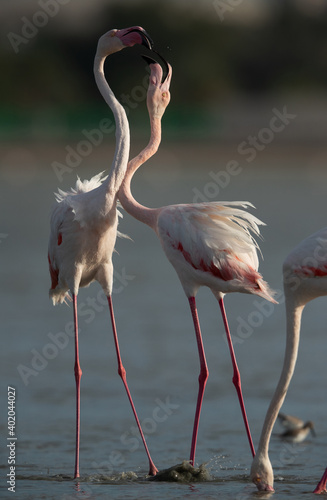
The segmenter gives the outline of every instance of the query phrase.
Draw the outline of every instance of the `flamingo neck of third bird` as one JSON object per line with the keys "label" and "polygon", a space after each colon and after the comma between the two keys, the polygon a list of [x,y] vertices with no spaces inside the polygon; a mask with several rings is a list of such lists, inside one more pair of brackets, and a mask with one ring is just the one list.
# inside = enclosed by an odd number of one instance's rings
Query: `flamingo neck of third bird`
{"label": "flamingo neck of third bird", "polygon": [[161,141],[161,117],[150,115],[151,136],[148,145],[134,158],[128,163],[127,171],[119,192],[119,200],[126,211],[131,215],[142,222],[147,224],[155,230],[157,210],[143,206],[136,201],[131,192],[131,182],[134,174],[141,165],[142,165],[157,152],[159,146]]}
{"label": "flamingo neck of third bird", "polygon": [[116,144],[115,153],[108,178],[103,184],[104,188],[111,198],[116,195],[126,172],[129,154],[130,144],[130,136],[129,125],[125,110],[116,98],[113,92],[109,86],[104,74],[104,64],[106,57],[103,57],[96,54],[94,62],[94,72],[96,83],[101,94],[113,113],[115,121],[116,131]]}
{"label": "flamingo neck of third bird", "polygon": [[268,409],[261,433],[257,454],[262,454],[268,457],[269,444],[272,431],[280,409],[284,401],[291,379],[293,375],[297,358],[300,335],[301,319],[304,305],[297,305],[292,296],[286,294],[285,299],[287,323],[286,347],[283,366],[279,381]]}

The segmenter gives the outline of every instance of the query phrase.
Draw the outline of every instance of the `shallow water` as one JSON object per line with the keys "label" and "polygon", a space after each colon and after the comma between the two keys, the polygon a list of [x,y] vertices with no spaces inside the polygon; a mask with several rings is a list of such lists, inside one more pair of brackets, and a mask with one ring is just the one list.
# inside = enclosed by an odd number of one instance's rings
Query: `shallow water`
{"label": "shallow water", "polygon": [[[52,192],[59,186],[64,189],[74,184],[76,172],[83,178],[105,169],[105,161],[92,166],[89,160],[59,183],[50,166],[53,156],[41,161],[37,168],[3,169],[1,181],[5,217],[0,228],[2,332],[1,369],[2,402],[0,413],[2,443],[1,452],[1,498],[11,498],[5,478],[8,471],[7,386],[16,389],[16,491],[20,498],[42,499],[110,498],[121,499],[218,498],[244,500],[259,497],[248,478],[251,457],[232,380],[232,371],[218,306],[208,290],[201,289],[198,295],[198,308],[210,374],[202,409],[196,458],[197,465],[204,464],[210,476],[201,482],[149,482],[146,456],[136,433],[133,417],[117,370],[108,310],[98,284],[93,284],[79,293],[80,329],[80,356],[83,373],[81,385],[81,481],[73,481],[75,415],[73,362],[74,350],[71,332],[72,308],[65,306],[53,308],[48,299],[49,281],[47,263],[48,214],[53,198]],[[161,471],[188,459],[196,400],[199,365],[195,339],[187,302],[174,271],[164,257],[155,236],[148,228],[124,215],[120,228],[134,240],[119,240],[114,261],[116,273],[113,298],[122,355],[130,387],[154,462]],[[260,244],[264,257],[259,269],[273,289],[282,290],[281,267],[286,254],[303,238],[325,225],[327,172],[315,166],[312,154],[282,159],[263,156],[248,166],[224,187],[214,187],[210,173],[221,171],[234,154],[207,156],[204,163],[202,152],[191,154],[168,144],[150,166],[139,172],[133,184],[134,196],[148,206],[195,201],[200,192],[209,200],[249,200],[258,208],[254,213],[268,224],[262,230],[264,240]],[[325,335],[326,327],[325,300],[321,298],[309,304],[304,312],[299,361],[282,411],[314,422],[317,436],[295,446],[272,436],[270,457],[275,468],[275,498],[309,498],[326,466],[326,358]],[[280,306],[273,306],[252,296],[229,295],[225,302],[242,379],[242,386],[254,443],[257,447],[263,419],[281,370],[285,338],[283,298],[280,292]],[[275,434],[281,431],[276,422]]]}

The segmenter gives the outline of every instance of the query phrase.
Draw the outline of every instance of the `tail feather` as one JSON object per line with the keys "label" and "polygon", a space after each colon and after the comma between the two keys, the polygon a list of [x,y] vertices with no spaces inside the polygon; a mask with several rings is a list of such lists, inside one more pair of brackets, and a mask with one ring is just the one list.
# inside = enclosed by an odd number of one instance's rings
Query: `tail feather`
{"label": "tail feather", "polygon": [[54,289],[50,289],[49,292],[49,296],[52,300],[54,306],[59,304],[64,303],[67,305],[70,305],[67,303],[72,301],[72,299],[68,291],[57,287]]}
{"label": "tail feather", "polygon": [[260,296],[269,301],[275,304],[278,304],[278,301],[275,300],[274,297],[277,293],[275,291],[271,289],[267,282],[262,279],[259,279],[257,283],[258,288],[255,290],[255,294]]}

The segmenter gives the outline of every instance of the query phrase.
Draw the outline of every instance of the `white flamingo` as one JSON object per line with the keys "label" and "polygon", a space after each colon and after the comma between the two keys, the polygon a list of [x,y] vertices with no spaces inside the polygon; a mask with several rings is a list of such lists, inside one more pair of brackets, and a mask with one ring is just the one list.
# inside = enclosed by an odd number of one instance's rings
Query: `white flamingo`
{"label": "white flamingo", "polygon": [[[259,490],[273,491],[274,475],[268,453],[270,440],[273,427],[286,395],[296,364],[300,335],[301,320],[304,307],[310,301],[318,297],[327,295],[327,227],[310,236],[293,249],[286,259],[283,266],[284,290],[285,295],[287,335],[286,340],[286,347],[283,367],[278,384],[267,411],[261,434],[257,453],[252,464],[250,477]],[[326,492],[327,468],[313,493],[319,493]]]}
{"label": "white flamingo", "polygon": [[[242,396],[240,377],[235,357],[225,312],[223,298],[225,293],[238,292],[255,294],[274,302],[271,291],[258,272],[257,245],[251,233],[259,235],[258,225],[263,224],[257,218],[239,207],[245,208],[251,205],[247,202],[225,202],[175,205],[152,209],[140,205],[132,196],[130,186],[133,175],[141,163],[137,162],[130,162],[123,182],[119,192],[119,198],[124,209],[135,218],[151,227],[157,235],[167,257],[177,272],[189,302],[195,330],[200,360],[199,390],[194,423],[190,457],[190,462],[194,466],[195,452],[201,407],[208,374],[207,366],[195,301],[195,296],[200,286],[208,286],[218,300],[223,318],[234,370],[233,381],[237,391],[252,453],[255,454]],[[168,89],[169,78],[161,85],[162,70],[158,64],[152,64],[151,69],[151,80],[153,87],[153,93],[148,95],[148,101],[153,147],[156,151],[161,133],[161,124],[162,108],[170,97]],[[162,98],[154,105],[149,96],[157,94]]]}
{"label": "white flamingo", "polygon": [[58,204],[54,207],[51,217],[51,227],[48,251],[49,264],[52,283],[50,291],[50,296],[55,304],[64,302],[69,297],[68,290],[72,295],[74,311],[75,341],[76,417],[76,435],[75,478],[79,476],[80,408],[80,381],[82,372],[79,361],[77,307],[77,298],[79,287],[84,287],[97,280],[107,295],[118,363],[118,372],[122,379],[140,432],[149,461],[149,475],[155,475],[157,470],[150,456],[126,380],[126,373],[121,360],[112,302],[113,270],[112,257],[117,235],[118,218],[117,205],[117,193],[126,171],[128,161],[130,141],[128,120],[124,109],[115,97],[106,80],[103,67],[106,57],[126,47],[130,47],[136,44],[142,44],[151,49],[153,43],[141,26],[120,30],[115,29],[106,33],[99,39],[94,62],[94,74],[97,85],[103,97],[113,112],[116,126],[116,150],[109,174],[106,178],[100,173],[88,181],[81,182],[78,178],[75,188],[68,192],[59,191],[56,196]]}

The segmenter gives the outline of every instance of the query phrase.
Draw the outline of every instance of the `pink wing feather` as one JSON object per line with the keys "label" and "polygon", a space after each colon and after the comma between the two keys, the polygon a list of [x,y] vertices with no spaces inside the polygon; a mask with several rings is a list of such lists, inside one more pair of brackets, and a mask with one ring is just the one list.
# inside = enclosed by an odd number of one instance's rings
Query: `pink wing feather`
{"label": "pink wing feather", "polygon": [[[221,202],[217,203],[204,203],[188,205],[175,205],[163,208],[158,219],[158,233],[166,254],[178,273],[180,273],[177,250],[184,260],[192,269],[208,273],[208,286],[212,288],[212,276],[226,282],[240,283],[252,293],[256,293],[272,301],[272,293],[258,271],[258,260],[257,251],[259,247],[252,234],[260,236],[259,225],[264,225],[259,219],[239,207],[245,208],[252,205],[246,202]],[[185,265],[183,271],[185,276]]]}

